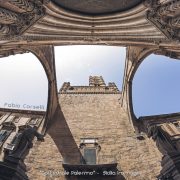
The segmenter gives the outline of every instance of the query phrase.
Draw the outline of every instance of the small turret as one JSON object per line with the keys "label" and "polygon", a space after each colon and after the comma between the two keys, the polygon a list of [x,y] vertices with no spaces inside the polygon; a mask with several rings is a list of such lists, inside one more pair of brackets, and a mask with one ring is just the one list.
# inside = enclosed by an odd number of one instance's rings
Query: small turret
{"label": "small turret", "polygon": [[102,76],[89,76],[89,86],[99,86],[103,87],[107,85],[105,83]]}

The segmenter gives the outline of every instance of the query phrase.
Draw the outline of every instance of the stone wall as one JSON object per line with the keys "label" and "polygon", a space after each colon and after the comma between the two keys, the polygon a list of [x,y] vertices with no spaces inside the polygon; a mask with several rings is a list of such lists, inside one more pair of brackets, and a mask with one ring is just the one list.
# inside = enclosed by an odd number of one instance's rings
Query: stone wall
{"label": "stone wall", "polygon": [[[118,166],[118,170],[121,170],[125,179],[134,180],[153,180],[159,173],[161,168],[160,164],[161,156],[154,143],[151,139],[146,138],[143,140],[138,140],[135,135],[131,126],[126,112],[121,108],[119,100],[120,98],[120,94],[60,94],[59,99],[64,119],[67,123],[78,148],[80,144],[80,138],[98,138],[98,144],[102,147],[98,154],[99,160],[97,163],[110,163],[117,159]],[[64,179],[62,165],[63,159],[51,137],[47,134],[45,138],[45,142],[36,142],[27,159],[25,160],[28,167],[28,174],[30,179]],[[63,129],[58,129],[56,124],[52,126],[53,132],[58,135],[59,140],[63,140],[66,141],[65,145],[72,159],[74,154],[74,150],[68,142],[70,137],[66,137],[66,133],[63,134]],[[61,122],[62,118],[59,118],[57,122]],[[64,132],[66,131],[64,127]]]}

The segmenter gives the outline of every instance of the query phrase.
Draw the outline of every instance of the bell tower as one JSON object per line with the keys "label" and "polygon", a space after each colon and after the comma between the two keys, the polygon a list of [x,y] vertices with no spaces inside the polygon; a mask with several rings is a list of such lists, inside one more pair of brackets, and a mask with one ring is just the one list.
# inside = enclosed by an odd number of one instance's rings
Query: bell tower
{"label": "bell tower", "polygon": [[106,85],[102,76],[89,76],[89,86],[99,86],[103,87],[106,86]]}

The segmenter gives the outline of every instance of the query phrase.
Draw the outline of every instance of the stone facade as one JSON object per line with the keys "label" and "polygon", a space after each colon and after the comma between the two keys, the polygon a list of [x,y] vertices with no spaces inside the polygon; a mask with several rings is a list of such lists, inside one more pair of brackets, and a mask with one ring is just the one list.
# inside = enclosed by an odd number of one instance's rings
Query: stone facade
{"label": "stone facade", "polygon": [[[31,169],[28,174],[31,179],[49,179],[49,177],[44,177],[40,171],[44,172],[57,166],[62,170],[61,162],[63,157],[68,163],[70,158],[75,163],[78,161],[78,157],[82,159],[81,153],[84,152],[84,142],[90,142],[94,141],[99,155],[107,154],[114,157],[118,157],[117,152],[123,151],[123,147],[119,150],[111,148],[111,144],[122,146],[123,143],[122,138],[132,137],[133,127],[137,135],[138,139],[145,139],[141,141],[134,139],[132,147],[141,148],[134,152],[142,152],[141,146],[148,152],[147,145],[154,156],[156,156],[153,143],[145,137],[142,137],[141,132],[147,133],[149,137],[152,137],[160,149],[164,148],[166,154],[163,154],[170,164],[162,162],[163,169],[161,175],[161,179],[165,179],[169,178],[179,180],[180,178],[179,170],[176,168],[179,161],[179,147],[177,143],[169,130],[173,128],[173,132],[179,133],[177,124],[170,124],[168,119],[167,126],[155,123],[152,119],[157,117],[150,117],[153,123],[150,124],[145,121],[139,121],[134,114],[132,102],[132,82],[135,73],[142,61],[148,56],[153,53],[168,56],[172,58],[179,59],[180,55],[179,32],[180,27],[179,22],[180,18],[179,14],[180,0],[140,0],[115,2],[90,0],[77,0],[76,5],[73,1],[68,0],[68,5],[55,0],[9,0],[7,1],[0,1],[0,42],[1,44],[0,57],[4,57],[16,54],[31,52],[39,59],[47,75],[48,83],[48,100],[47,111],[43,122],[40,127],[41,133],[47,134],[45,138],[46,143],[35,143],[35,146],[27,160]],[[101,78],[94,78],[101,81],[101,85],[88,87],[72,86],[68,83],[64,84],[58,96],[55,68],[54,53],[54,46],[59,45],[85,45],[83,44],[94,45],[123,46],[127,47],[127,51],[123,84],[122,93],[118,92],[117,88],[113,83],[106,86]],[[147,153],[140,153],[140,159],[133,157],[127,168],[122,159],[118,159],[118,168],[125,172],[129,170],[134,162],[143,168],[147,171],[141,174],[141,179],[146,175],[146,179],[155,177],[155,173],[151,172],[151,177],[147,174],[151,166],[158,171],[149,161],[156,162],[151,158],[147,158]],[[87,129],[82,130],[75,126],[76,122],[81,124],[88,125],[91,119],[94,123],[94,132]],[[8,133],[15,130],[17,125],[14,118],[14,122],[9,122],[1,125],[1,129],[9,129]],[[103,142],[104,133],[109,135],[109,130],[105,128],[112,128],[112,139],[108,139],[106,143]],[[112,123],[112,118],[118,118],[113,121],[118,125],[115,131]],[[115,136],[120,138],[117,143],[112,143]],[[167,151],[167,146],[174,151],[173,155]],[[109,125],[103,124],[104,120],[110,122]],[[71,158],[72,149],[76,158]],[[106,109],[109,106],[113,106],[113,110]],[[91,139],[79,139],[82,138],[88,138],[92,132]],[[167,171],[170,167],[174,167],[171,172]],[[98,107],[93,104],[99,100]],[[84,110],[89,110],[88,114],[84,113]],[[46,159],[50,160],[42,164]],[[124,157],[128,150],[125,150]],[[170,115],[174,120],[174,115]],[[94,121],[94,117],[99,121]],[[44,149],[48,150],[44,154]],[[144,163],[146,160],[150,164]],[[67,102],[71,103],[67,106]],[[130,179],[133,177],[125,177]],[[88,146],[93,145],[89,143]]]}
{"label": "stone facade", "polygon": [[21,127],[27,125],[35,126],[36,125],[39,129],[39,131],[42,127],[42,123],[44,120],[45,112],[39,111],[31,111],[23,110],[9,109],[5,109],[1,108],[0,111],[0,162],[1,160],[2,162],[4,153],[3,154],[4,149],[14,148],[14,144],[10,143],[14,140],[13,139],[18,132],[20,126]]}
{"label": "stone facade", "polygon": [[[97,165],[105,164],[118,163],[117,168],[124,177],[125,179],[134,180],[151,180],[156,179],[156,177],[159,173],[161,168],[160,163],[161,159],[161,155],[156,147],[154,142],[145,135],[140,141],[134,132],[129,122],[128,114],[123,109],[120,104],[121,93],[118,91],[115,93],[108,93],[100,92],[96,94],[88,92],[91,86],[82,86],[83,91],[80,93],[69,93],[69,91],[61,93],[63,88],[61,88],[59,95],[59,100],[63,115],[68,125],[78,149],[80,150],[83,156],[83,150],[79,149],[83,139],[90,140],[95,139],[100,147],[97,153],[96,162]],[[34,146],[26,160],[28,168],[28,174],[30,179],[66,179],[62,174],[63,170],[62,165],[63,162],[67,164],[81,164],[77,159],[78,154],[76,152],[75,148],[71,147],[70,138],[66,132],[66,128],[61,127],[61,130],[54,127],[54,131],[63,142],[62,145],[69,157],[65,158],[61,157],[63,156],[58,150],[52,138],[47,134],[45,138],[45,142],[40,143],[36,142]],[[115,179],[119,176],[115,177],[104,176],[97,178],[93,177],[93,179]],[[72,179],[76,179],[78,177],[73,175]],[[92,86],[95,88],[99,89],[99,86]]]}
{"label": "stone facade", "polygon": [[[56,115],[49,126],[44,138],[44,142],[40,142],[35,138],[33,143],[33,147],[25,160],[26,167],[28,178],[32,180],[36,179],[40,180],[87,179],[102,179],[117,180],[121,179],[134,180],[155,180],[157,177],[161,179],[166,178],[178,180],[179,176],[177,167],[179,160],[179,152],[180,148],[179,141],[180,133],[179,129],[180,125],[180,113],[142,117],[137,120],[141,125],[140,133],[135,132],[131,124],[127,111],[121,105],[122,94],[118,89],[115,83],[111,82],[106,85],[102,77],[94,76],[90,76],[89,82],[89,86],[73,86],[68,82],[64,83],[58,94],[60,109],[56,111]],[[18,132],[19,128],[25,125],[37,126],[39,132],[42,132],[43,122],[45,116],[45,112],[7,109],[0,109],[0,119],[1,127],[0,131],[1,149],[1,161],[3,160],[4,150],[12,147],[12,140]],[[77,172],[91,172],[93,168],[93,174],[86,176],[77,175]],[[72,176],[65,176],[69,173]],[[168,168],[170,163],[172,168]],[[101,170],[102,175],[98,175]],[[88,158],[87,152],[90,153]]]}

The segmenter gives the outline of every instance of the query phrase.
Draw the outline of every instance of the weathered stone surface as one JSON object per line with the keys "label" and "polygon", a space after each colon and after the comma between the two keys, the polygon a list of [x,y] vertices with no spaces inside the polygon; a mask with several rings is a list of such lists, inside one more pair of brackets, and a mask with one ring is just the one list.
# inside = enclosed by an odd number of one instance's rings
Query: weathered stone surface
{"label": "weathered stone surface", "polygon": [[[153,141],[145,137],[145,140],[138,140],[135,135],[129,122],[129,120],[126,112],[121,108],[119,100],[121,94],[59,94],[59,100],[63,114],[78,147],[80,144],[80,138],[98,138],[98,144],[102,147],[98,155],[99,159],[99,163],[109,163],[115,159],[117,160],[118,165],[118,169],[123,171],[123,174],[126,179],[147,180],[151,180],[156,179],[156,177],[159,173],[161,168],[160,164],[161,156]],[[62,175],[63,171],[62,165],[63,159],[54,143],[52,138],[47,134],[45,138],[45,142],[40,143],[36,142],[27,159],[26,164],[29,168],[28,175],[30,179],[65,179]],[[66,140],[68,137],[62,132],[55,132],[59,135],[59,139],[64,139],[64,144],[72,156],[73,159],[73,150]]]}

